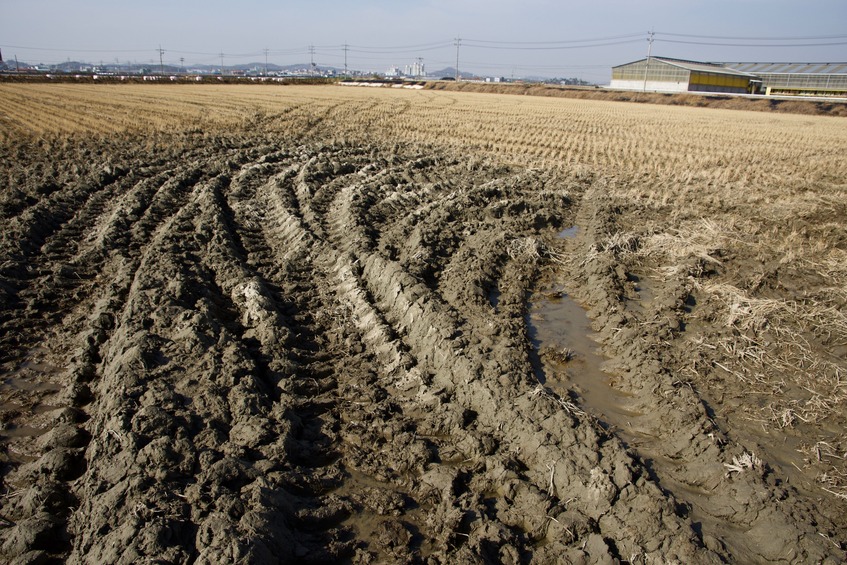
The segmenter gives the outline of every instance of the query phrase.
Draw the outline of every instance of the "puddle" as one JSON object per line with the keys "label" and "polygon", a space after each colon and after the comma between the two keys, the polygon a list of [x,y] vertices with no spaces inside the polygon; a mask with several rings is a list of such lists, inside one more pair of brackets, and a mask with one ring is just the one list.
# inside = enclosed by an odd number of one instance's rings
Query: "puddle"
{"label": "puddle", "polygon": [[38,427],[23,425],[24,426],[13,427],[8,429],[0,430],[0,438],[10,439],[15,438],[29,438],[38,437],[45,434],[51,428],[47,427]]}
{"label": "puddle", "polygon": [[4,384],[10,389],[14,390],[39,393],[40,392],[58,392],[62,390],[62,385],[55,383],[32,380],[18,377],[13,377],[5,379]]}
{"label": "puddle", "polygon": [[556,237],[560,239],[568,239],[573,238],[577,236],[579,232],[578,226],[571,226],[557,233]]}
{"label": "puddle", "polygon": [[489,290],[488,295],[488,300],[491,306],[496,310],[499,305],[501,293],[498,286],[496,285]]}
{"label": "puddle", "polygon": [[64,386],[54,381],[63,370],[59,367],[46,361],[45,357],[51,353],[46,348],[36,347],[28,352],[16,369],[7,373],[0,383],[0,390],[13,391],[22,391],[30,393],[48,393],[61,391]]}
{"label": "puddle", "polygon": [[[383,522],[397,520],[401,521],[412,536],[411,544],[415,547],[418,555],[425,558],[433,553],[437,549],[430,540],[425,539],[414,524],[421,524],[426,523],[430,509],[413,504],[407,505],[410,499],[406,493],[395,485],[383,482],[362,472],[352,469],[346,469],[347,478],[333,493],[344,498],[356,498],[372,496],[379,496],[378,492],[396,492],[406,499],[406,504],[399,515],[389,511],[379,511],[367,507],[353,513],[341,522],[342,526],[350,528],[356,531],[358,539],[372,540],[376,545],[380,543],[376,541],[380,536],[380,527]],[[379,505],[379,498],[369,503]],[[374,492],[368,494],[369,490]]]}
{"label": "puddle", "polygon": [[528,322],[529,336],[535,352],[533,361],[539,381],[563,397],[572,397],[575,393],[582,408],[607,424],[620,428],[630,428],[629,419],[640,414],[631,410],[628,395],[613,388],[609,379],[613,377],[602,368],[606,358],[597,351],[599,346],[593,337],[594,333],[585,310],[566,293],[565,288],[554,286],[544,291],[536,294],[531,305]]}
{"label": "puddle", "polygon": [[629,273],[629,281],[633,284],[633,288],[637,294],[637,298],[629,299],[625,299],[625,307],[629,310],[641,315],[646,314],[654,299],[654,295],[653,282],[647,277],[639,274]]}
{"label": "puddle", "polygon": [[35,460],[41,452],[34,440],[52,429],[53,425],[49,414],[59,408],[49,400],[65,388],[59,383],[63,369],[49,362],[51,351],[44,347],[36,347],[31,350],[12,367],[4,366],[0,379],[0,450],[4,450],[9,462],[17,464]]}

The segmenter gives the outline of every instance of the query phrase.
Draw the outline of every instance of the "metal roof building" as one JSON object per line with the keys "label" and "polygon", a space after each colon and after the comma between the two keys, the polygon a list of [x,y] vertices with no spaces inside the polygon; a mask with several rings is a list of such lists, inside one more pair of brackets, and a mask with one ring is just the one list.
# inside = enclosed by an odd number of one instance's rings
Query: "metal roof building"
{"label": "metal roof building", "polygon": [[762,91],[766,94],[777,94],[847,96],[847,63],[721,63],[725,67],[749,73],[759,78],[762,82]]}
{"label": "metal roof building", "polygon": [[847,97],[847,63],[706,63],[662,57],[651,57],[612,68],[611,88],[668,92],[707,92],[776,94],[783,95],[830,96]]}
{"label": "metal roof building", "polygon": [[719,64],[706,63],[661,57],[652,57],[612,68],[611,88],[617,88],[631,90],[644,90],[670,92],[686,92],[690,91],[703,92],[750,93],[750,82],[756,78],[747,72],[725,67]]}

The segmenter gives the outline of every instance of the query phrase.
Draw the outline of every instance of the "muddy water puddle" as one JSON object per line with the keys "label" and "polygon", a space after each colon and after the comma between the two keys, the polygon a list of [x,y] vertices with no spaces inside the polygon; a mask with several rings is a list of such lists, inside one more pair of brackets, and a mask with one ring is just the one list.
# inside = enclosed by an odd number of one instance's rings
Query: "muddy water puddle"
{"label": "muddy water puddle", "polygon": [[50,351],[42,347],[36,347],[28,352],[10,371],[5,371],[0,382],[0,447],[11,461],[20,463],[34,460],[37,450],[33,442],[51,429],[49,414],[59,408],[49,401],[64,387],[57,381],[62,369],[48,361]]}
{"label": "muddy water puddle", "polygon": [[528,323],[529,335],[536,353],[535,363],[537,375],[542,384],[549,387],[564,398],[575,396],[582,408],[605,423],[617,427],[629,427],[629,420],[639,414],[632,410],[629,396],[611,386],[611,375],[602,368],[607,359],[597,351],[598,347],[589,319],[584,309],[568,295],[565,289],[558,284],[537,294],[531,306]]}
{"label": "muddy water puddle", "polygon": [[[626,394],[615,389],[611,384],[612,375],[604,370],[605,357],[598,352],[599,345],[585,309],[569,296],[567,289],[559,283],[552,283],[532,296],[527,323],[529,335],[534,350],[532,359],[536,374],[541,384],[548,386],[563,398],[574,397],[585,410],[605,424],[618,428],[631,428],[630,419],[639,415],[632,407],[632,403]],[[572,240],[580,234],[580,226],[574,225],[557,232],[556,237],[562,240]]]}
{"label": "muddy water puddle", "polygon": [[[415,525],[425,523],[431,508],[423,507],[411,502],[411,497],[403,490],[392,484],[381,481],[365,473],[349,468],[345,471],[347,475],[345,481],[332,493],[341,497],[359,499],[366,507],[360,511],[355,512],[341,522],[342,526],[352,528],[357,534],[357,538],[370,540],[377,546],[391,545],[392,541],[386,538],[386,524],[394,522],[402,524],[401,529],[406,531],[410,537],[408,542],[420,557],[425,558],[437,549],[431,540],[425,539]],[[391,502],[386,505],[379,497],[378,493],[399,493],[403,503],[394,508],[390,508]]]}

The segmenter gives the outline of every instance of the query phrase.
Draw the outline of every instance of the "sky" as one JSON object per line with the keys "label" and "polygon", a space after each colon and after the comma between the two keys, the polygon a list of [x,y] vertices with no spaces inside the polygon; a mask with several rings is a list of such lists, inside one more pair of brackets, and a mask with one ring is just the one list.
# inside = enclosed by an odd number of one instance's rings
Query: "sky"
{"label": "sky", "polygon": [[456,66],[457,50],[460,70],[485,76],[524,77],[574,77],[601,84],[608,83],[612,66],[644,58],[650,48],[648,36],[653,31],[652,55],[704,61],[847,62],[847,0],[301,0],[296,2],[287,0],[0,0],[0,47],[4,59],[50,64],[66,61],[158,63],[160,46],[165,64],[204,64],[223,65],[266,61],[282,65],[307,63],[344,68],[345,52],[349,69],[385,72],[389,67],[410,65],[421,57],[429,72]]}

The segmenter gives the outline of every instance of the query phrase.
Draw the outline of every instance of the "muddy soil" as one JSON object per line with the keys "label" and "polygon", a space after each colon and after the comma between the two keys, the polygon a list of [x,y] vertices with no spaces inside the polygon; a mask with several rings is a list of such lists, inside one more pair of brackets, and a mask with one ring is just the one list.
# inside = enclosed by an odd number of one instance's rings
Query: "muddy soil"
{"label": "muddy soil", "polygon": [[[595,177],[504,165],[421,146],[306,142],[246,132],[230,135],[189,135],[21,143],[0,160],[2,175],[0,253],[0,427],[3,492],[0,501],[0,556],[12,563],[250,562],[601,563],[842,562],[847,529],[843,505],[799,484],[782,467],[755,459],[698,392],[678,376],[685,356],[663,346],[682,332],[691,290],[683,284],[664,284],[649,300],[633,301],[632,273],[595,247],[616,220]],[[567,293],[589,307],[604,352],[585,344],[539,346],[537,304],[563,299]],[[599,385],[584,375],[610,375]]]}

